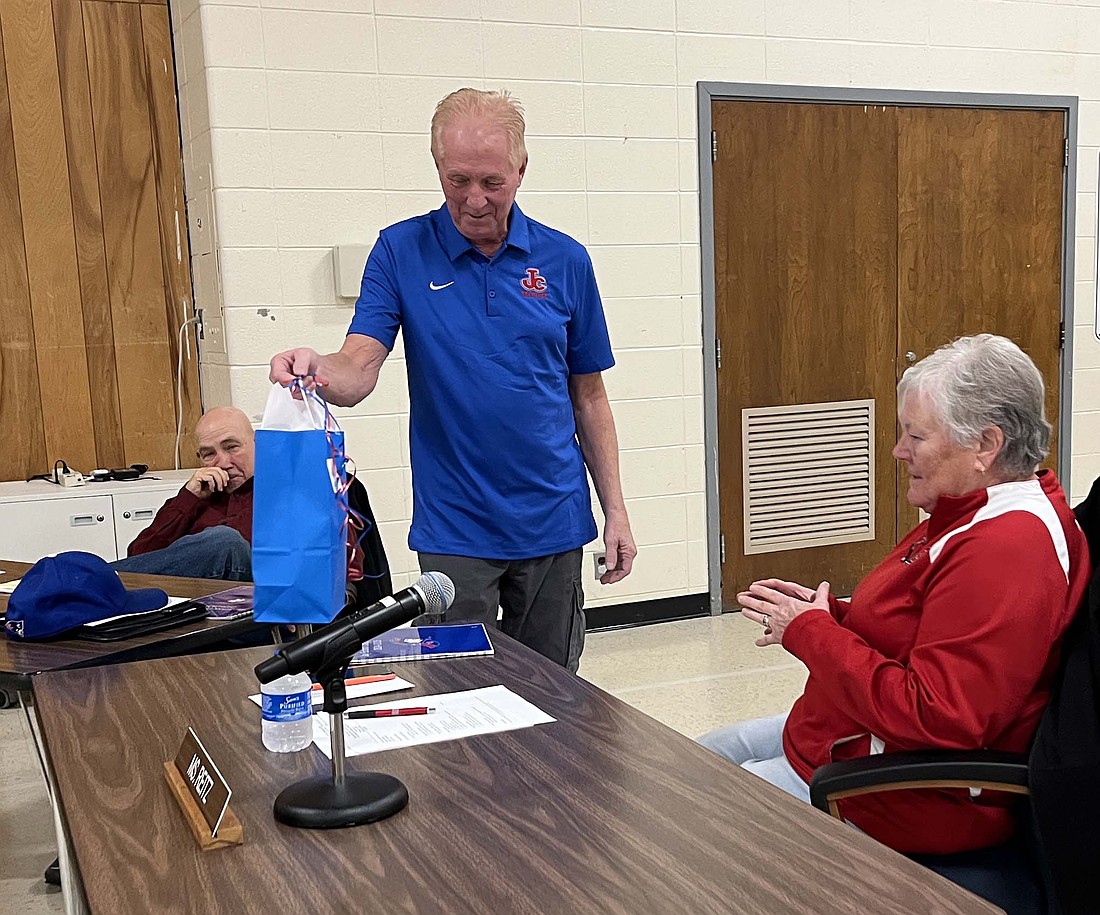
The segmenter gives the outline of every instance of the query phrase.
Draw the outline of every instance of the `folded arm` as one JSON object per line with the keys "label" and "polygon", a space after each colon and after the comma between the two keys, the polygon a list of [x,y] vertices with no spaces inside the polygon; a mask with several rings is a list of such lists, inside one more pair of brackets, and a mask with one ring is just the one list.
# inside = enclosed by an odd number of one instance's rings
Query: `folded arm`
{"label": "folded arm", "polygon": [[[941,555],[924,598],[917,635],[905,663],[886,656],[826,612],[805,613],[790,624],[783,645],[809,667],[812,676],[839,709],[896,748],[936,747],[966,749],[987,746],[1019,719],[1035,696],[1036,686],[1067,619],[1068,585],[1055,560],[1039,560],[1033,545],[1023,539],[1010,550],[1003,544],[963,543],[961,537]],[[990,550],[1000,556],[991,563]]]}
{"label": "folded arm", "polygon": [[206,500],[196,495],[185,486],[178,494],[170,499],[159,509],[152,522],[132,541],[127,550],[127,556],[134,556],[165,548],[191,533],[191,528],[198,515],[205,505]]}

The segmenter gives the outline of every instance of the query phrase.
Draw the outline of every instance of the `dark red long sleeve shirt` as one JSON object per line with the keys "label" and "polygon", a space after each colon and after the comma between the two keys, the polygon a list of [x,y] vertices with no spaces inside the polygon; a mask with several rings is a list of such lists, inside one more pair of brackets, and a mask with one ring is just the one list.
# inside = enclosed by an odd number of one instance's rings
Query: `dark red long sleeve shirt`
{"label": "dark red long sleeve shirt", "polygon": [[184,488],[162,506],[149,526],[128,547],[128,556],[138,555],[167,547],[181,538],[216,526],[227,525],[236,530],[250,543],[252,539],[253,493],[253,479],[250,478],[232,493],[217,492],[203,500]]}

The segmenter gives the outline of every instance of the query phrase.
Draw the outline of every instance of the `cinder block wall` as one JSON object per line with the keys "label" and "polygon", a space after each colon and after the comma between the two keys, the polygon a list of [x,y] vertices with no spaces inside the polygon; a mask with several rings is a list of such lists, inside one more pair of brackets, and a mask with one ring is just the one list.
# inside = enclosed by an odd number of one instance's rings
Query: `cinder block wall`
{"label": "cinder block wall", "polygon": [[[610,589],[597,586],[585,566],[589,605],[701,592],[707,590],[695,82],[701,80],[968,91],[1080,95],[1072,495],[1079,499],[1100,471],[1100,347],[1093,336],[1093,277],[1100,112],[1100,3],[967,0],[520,0],[244,0],[235,4],[181,0],[172,6],[181,99],[189,207],[196,212],[209,190],[211,260],[196,271],[198,301],[206,307],[224,306],[225,353],[204,353],[203,380],[208,403],[232,401],[254,415],[263,408],[268,356],[293,343],[334,350],[346,331],[354,302],[336,297],[330,248],[339,243],[371,243],[382,226],[440,205],[441,197],[428,149],[428,123],[436,100],[459,85],[512,89],[528,110],[530,166],[518,199],[525,211],[588,244],[596,267],[619,363],[606,377],[621,436],[624,486],[641,552],[636,574]],[[404,546],[411,509],[403,355],[399,345],[387,363],[377,391],[361,407],[340,412],[351,450],[369,486],[400,586],[415,576],[415,559]]]}

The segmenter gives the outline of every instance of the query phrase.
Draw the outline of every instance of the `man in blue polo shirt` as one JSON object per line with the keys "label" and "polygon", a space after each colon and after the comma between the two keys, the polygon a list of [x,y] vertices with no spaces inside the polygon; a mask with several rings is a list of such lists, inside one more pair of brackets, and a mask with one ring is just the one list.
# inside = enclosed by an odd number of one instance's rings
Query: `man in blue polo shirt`
{"label": "man in blue polo shirt", "polygon": [[418,552],[421,568],[448,573],[457,588],[450,618],[495,623],[499,603],[503,631],[575,672],[584,635],[581,547],[597,536],[585,471],[590,471],[605,515],[606,585],[629,575],[636,551],[621,490],[616,430],[600,372],[615,364],[590,258],[580,243],[525,216],[513,202],[527,166],[522,111],[508,93],[461,89],[440,101],[432,121],[431,146],[446,201],[442,208],[384,229],[367,261],[355,314],[340,352],[322,356],[308,348],[296,348],[272,358],[270,380],[286,385],[296,377],[313,377],[331,403],[352,406],[370,394],[400,327],[403,331],[410,396],[410,441],[414,502],[409,547]]}

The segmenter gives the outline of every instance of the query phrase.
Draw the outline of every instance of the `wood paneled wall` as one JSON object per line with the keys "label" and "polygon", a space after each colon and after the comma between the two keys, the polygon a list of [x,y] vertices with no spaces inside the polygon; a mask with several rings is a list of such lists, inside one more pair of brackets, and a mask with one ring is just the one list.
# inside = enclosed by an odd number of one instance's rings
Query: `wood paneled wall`
{"label": "wood paneled wall", "polygon": [[[155,468],[173,467],[177,418],[176,385],[179,327],[192,308],[175,80],[168,9],[164,3],[123,0],[0,0],[0,306],[4,319],[0,337],[0,423],[6,442],[0,453],[0,479],[17,479],[44,472],[60,459],[81,471],[140,462]],[[197,355],[192,341],[184,361],[182,455],[186,464],[193,464],[192,428],[200,413]]]}

